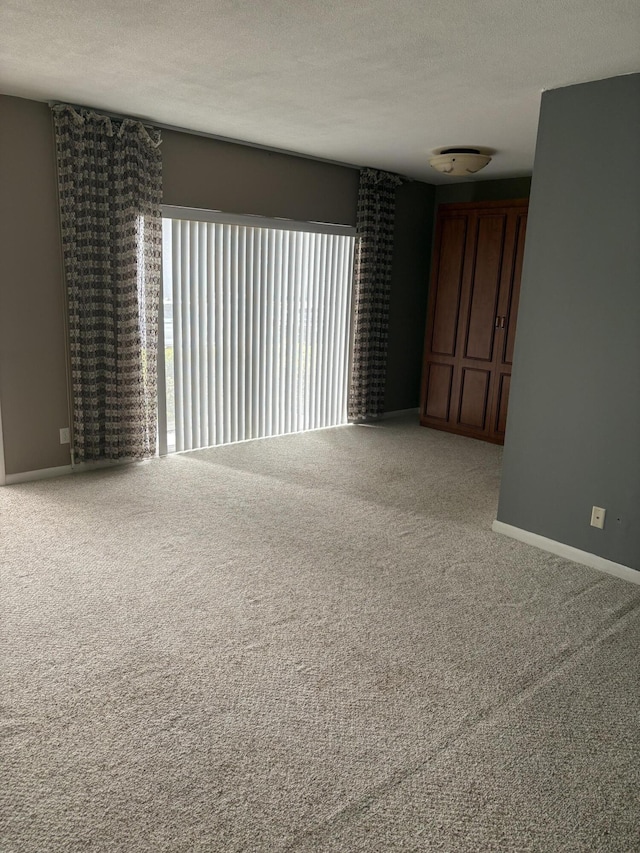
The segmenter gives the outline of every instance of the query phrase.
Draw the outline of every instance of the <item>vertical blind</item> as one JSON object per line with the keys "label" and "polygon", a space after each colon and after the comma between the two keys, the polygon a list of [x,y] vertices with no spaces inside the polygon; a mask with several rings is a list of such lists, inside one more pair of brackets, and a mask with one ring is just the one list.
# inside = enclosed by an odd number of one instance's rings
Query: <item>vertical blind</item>
{"label": "vertical blind", "polygon": [[354,238],[351,233],[318,232],[179,218],[163,219],[163,291],[166,394],[166,449],[179,451],[347,423],[347,404],[353,250]]}

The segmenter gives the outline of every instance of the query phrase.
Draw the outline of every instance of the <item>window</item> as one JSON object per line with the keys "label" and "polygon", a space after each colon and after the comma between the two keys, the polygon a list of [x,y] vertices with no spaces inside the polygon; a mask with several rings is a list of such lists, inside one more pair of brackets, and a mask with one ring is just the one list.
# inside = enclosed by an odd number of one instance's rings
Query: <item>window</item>
{"label": "window", "polygon": [[251,217],[233,217],[202,211],[166,208],[163,223],[163,282],[160,384],[160,452],[179,451],[344,424],[346,419],[354,229]]}

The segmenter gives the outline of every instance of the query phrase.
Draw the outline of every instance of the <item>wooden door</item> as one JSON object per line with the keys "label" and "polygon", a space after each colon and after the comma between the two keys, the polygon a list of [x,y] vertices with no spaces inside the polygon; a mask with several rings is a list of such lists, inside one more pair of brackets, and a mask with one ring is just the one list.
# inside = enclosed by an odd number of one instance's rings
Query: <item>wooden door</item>
{"label": "wooden door", "polygon": [[421,413],[421,424],[501,443],[504,438],[522,256],[526,201],[477,204],[442,205],[438,215],[425,347]]}

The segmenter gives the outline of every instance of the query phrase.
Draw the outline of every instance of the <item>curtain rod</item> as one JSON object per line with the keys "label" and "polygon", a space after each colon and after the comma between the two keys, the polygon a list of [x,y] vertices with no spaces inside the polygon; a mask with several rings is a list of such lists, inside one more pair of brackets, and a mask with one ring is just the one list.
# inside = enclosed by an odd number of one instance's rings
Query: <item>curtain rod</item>
{"label": "curtain rod", "polygon": [[271,153],[306,159],[330,165],[359,170],[364,167],[355,164],[333,160],[303,153],[224,136],[211,133],[168,124],[125,114],[116,113],[96,107],[92,107],[50,99],[48,106],[64,105],[79,109],[96,111],[111,119],[123,121],[128,120],[139,122],[147,129],[155,128],[199,136],[230,144],[253,148]]}
{"label": "curtain rod", "polygon": [[[49,108],[56,105],[67,105],[79,109],[98,111],[109,118],[117,120],[132,120],[140,123],[147,129],[158,129],[189,134],[230,144],[242,146],[277,154],[305,159],[321,163],[352,169],[361,170],[366,167],[356,164],[333,160],[303,153],[224,136],[211,133],[168,124],[125,114],[121,114],[95,107],[91,107],[54,100],[48,101]],[[411,183],[417,180],[409,176],[394,173],[401,177],[404,182]]]}
{"label": "curtain rod", "polygon": [[58,106],[65,107],[70,107],[76,110],[86,110],[90,112],[94,112],[116,121],[134,121],[140,124],[149,130],[159,126],[148,121],[135,116],[115,113],[104,109],[57,100],[50,100],[47,105],[51,108]]}

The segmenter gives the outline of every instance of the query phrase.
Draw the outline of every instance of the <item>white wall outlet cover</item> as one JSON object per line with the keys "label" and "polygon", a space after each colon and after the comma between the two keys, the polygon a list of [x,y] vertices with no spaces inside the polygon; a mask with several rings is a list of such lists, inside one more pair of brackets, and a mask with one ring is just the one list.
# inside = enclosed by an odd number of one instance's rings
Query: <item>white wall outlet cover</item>
{"label": "white wall outlet cover", "polygon": [[606,513],[606,509],[601,507],[593,506],[592,509],[591,520],[590,522],[591,526],[601,529],[605,528],[604,527]]}
{"label": "white wall outlet cover", "polygon": [[60,436],[60,444],[70,444],[70,428],[68,427],[66,428],[62,428],[59,430]]}

